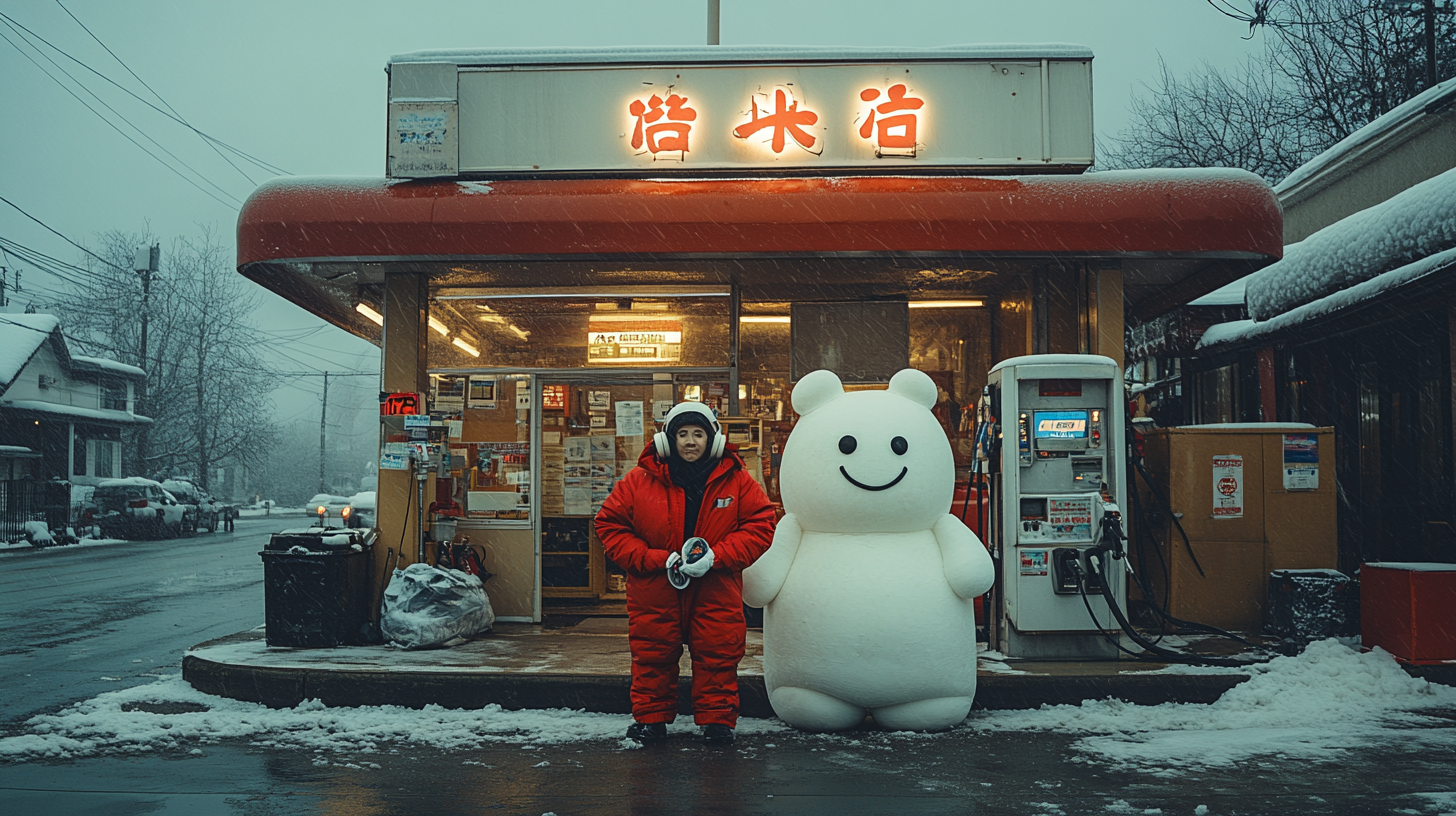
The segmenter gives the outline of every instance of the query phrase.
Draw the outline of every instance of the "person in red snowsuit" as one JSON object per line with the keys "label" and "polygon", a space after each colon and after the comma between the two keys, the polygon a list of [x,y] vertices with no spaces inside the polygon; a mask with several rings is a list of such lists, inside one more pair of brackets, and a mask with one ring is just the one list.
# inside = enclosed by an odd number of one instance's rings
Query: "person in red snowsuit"
{"label": "person in red snowsuit", "polygon": [[[698,403],[681,403],[668,414],[666,431],[657,434],[640,455],[638,463],[611,492],[594,521],[606,555],[628,573],[627,604],[632,669],[631,698],[634,721],[626,736],[643,743],[661,740],[677,712],[679,661],[685,644],[691,649],[694,720],[710,743],[731,743],[739,709],[737,667],[745,652],[746,624],[742,613],[742,572],[768,549],[773,536],[774,512],[765,492],[745,470],[734,446],[727,445],[712,411]],[[690,564],[684,561],[689,539],[704,539]],[[672,584],[687,579],[687,585],[680,590]]]}

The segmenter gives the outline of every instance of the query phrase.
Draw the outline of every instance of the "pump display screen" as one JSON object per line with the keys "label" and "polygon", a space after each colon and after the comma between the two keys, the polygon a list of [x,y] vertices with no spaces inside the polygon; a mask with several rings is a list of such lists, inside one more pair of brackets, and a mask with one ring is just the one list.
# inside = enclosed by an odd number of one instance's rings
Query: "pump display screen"
{"label": "pump display screen", "polygon": [[1062,410],[1058,411],[1036,411],[1033,416],[1034,428],[1034,436],[1038,439],[1084,439],[1088,437],[1089,414],[1088,410]]}

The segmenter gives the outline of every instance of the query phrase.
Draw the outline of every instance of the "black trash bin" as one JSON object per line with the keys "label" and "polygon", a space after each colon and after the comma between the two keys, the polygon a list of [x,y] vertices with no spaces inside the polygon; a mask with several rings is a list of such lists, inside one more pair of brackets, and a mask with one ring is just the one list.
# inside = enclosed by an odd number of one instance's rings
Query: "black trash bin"
{"label": "black trash bin", "polygon": [[261,554],[264,564],[266,642],[270,646],[313,648],[370,643],[369,594],[370,554],[373,537],[364,531],[326,528],[275,533]]}
{"label": "black trash bin", "polygon": [[1326,569],[1292,570],[1271,571],[1269,579],[1269,632],[1279,637],[1306,641],[1339,636],[1353,636],[1359,632],[1358,583],[1339,571]]}

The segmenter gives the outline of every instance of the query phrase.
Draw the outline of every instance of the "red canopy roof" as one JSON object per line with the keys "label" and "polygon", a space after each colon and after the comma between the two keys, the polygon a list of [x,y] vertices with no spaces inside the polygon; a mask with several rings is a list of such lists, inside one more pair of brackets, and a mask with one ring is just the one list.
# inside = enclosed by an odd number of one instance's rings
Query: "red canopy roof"
{"label": "red canopy roof", "polygon": [[1239,170],[1155,170],[1104,172],[1072,176],[791,178],[700,180],[580,179],[397,182],[383,179],[285,178],[265,184],[250,197],[239,215],[238,267],[265,261],[500,258],[635,255],[775,255],[817,253],[965,253],[1096,256],[1278,258],[1282,251],[1282,218],[1277,200],[1264,180]]}

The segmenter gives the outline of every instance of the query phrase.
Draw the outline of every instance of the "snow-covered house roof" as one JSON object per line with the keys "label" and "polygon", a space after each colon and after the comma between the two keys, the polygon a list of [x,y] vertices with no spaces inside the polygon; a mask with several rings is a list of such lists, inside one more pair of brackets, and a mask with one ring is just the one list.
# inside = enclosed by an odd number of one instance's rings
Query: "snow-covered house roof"
{"label": "snow-covered house roof", "polygon": [[72,370],[104,372],[110,375],[118,375],[136,379],[145,379],[146,371],[138,367],[103,358],[93,357],[71,354]]}
{"label": "snow-covered house roof", "polygon": [[1367,124],[1296,169],[1274,186],[1274,191],[1282,200],[1288,195],[1296,193],[1303,186],[1311,184],[1337,164],[1355,157],[1359,153],[1393,137],[1404,138],[1400,131],[1415,124],[1425,124],[1424,117],[1449,110],[1456,105],[1456,78],[1452,78],[1429,88]]}
{"label": "snow-covered house roof", "polygon": [[35,354],[47,340],[51,341],[58,356],[65,360],[69,355],[64,340],[59,331],[59,319],[53,315],[41,314],[0,314],[0,394],[7,390]]}
{"label": "snow-covered house roof", "polygon": [[1379,204],[1334,223],[1286,249],[1283,259],[1243,279],[1250,319],[1212,326],[1199,341],[1200,349],[1245,342],[1291,328],[1312,319],[1327,317],[1456,268],[1456,169],[1451,169]]}

